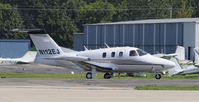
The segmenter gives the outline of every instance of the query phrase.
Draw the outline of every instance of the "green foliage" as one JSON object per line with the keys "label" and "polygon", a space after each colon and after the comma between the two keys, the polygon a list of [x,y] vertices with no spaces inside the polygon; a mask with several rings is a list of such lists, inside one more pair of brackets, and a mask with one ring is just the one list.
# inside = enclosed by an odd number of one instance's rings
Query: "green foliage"
{"label": "green foliage", "polygon": [[10,31],[15,28],[22,28],[23,26],[23,22],[19,13],[17,10],[17,8],[13,7],[8,4],[4,4],[0,3],[0,31],[1,35],[0,33],[0,38],[5,38],[3,39],[12,38],[20,38],[20,37],[24,38],[26,36],[19,34],[12,34]]}
{"label": "green foliage", "polygon": [[187,4],[187,1],[185,0],[181,0],[182,6],[181,10],[179,11],[177,17],[180,18],[188,18],[192,17],[194,11],[193,10],[192,6]]}
{"label": "green foliage", "polygon": [[98,0],[98,1],[81,6],[78,11],[78,17],[81,22],[82,20],[82,23],[93,23],[108,22],[112,21],[112,18],[115,13],[116,13],[115,10],[116,10],[114,6],[110,3],[106,1]]}
{"label": "green foliage", "polygon": [[75,26],[73,21],[67,16],[66,11],[66,10],[62,9],[64,10],[52,10],[44,11],[40,11],[38,18],[36,20],[37,22],[36,26],[40,28],[44,28],[47,32],[51,34],[55,41],[61,46],[69,47],[72,48],[73,40],[73,33],[77,31],[77,30],[76,26]]}

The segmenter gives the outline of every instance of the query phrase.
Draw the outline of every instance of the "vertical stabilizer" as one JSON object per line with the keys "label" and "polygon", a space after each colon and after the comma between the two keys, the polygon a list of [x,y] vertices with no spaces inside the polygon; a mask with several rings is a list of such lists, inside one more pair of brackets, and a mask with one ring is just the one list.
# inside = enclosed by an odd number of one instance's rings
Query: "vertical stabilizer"
{"label": "vertical stabilizer", "polygon": [[175,54],[178,55],[175,57],[181,60],[185,60],[185,51],[184,47],[180,46],[177,46]]}
{"label": "vertical stabilizer", "polygon": [[197,47],[195,48],[194,49],[195,57],[195,61],[196,65],[199,65],[199,48]]}
{"label": "vertical stabilizer", "polygon": [[38,52],[40,56],[47,58],[55,57],[61,55],[63,55],[63,51],[62,50],[49,35],[44,32],[41,31],[41,34],[39,31],[35,32],[36,31],[31,31],[29,32],[28,32]]}

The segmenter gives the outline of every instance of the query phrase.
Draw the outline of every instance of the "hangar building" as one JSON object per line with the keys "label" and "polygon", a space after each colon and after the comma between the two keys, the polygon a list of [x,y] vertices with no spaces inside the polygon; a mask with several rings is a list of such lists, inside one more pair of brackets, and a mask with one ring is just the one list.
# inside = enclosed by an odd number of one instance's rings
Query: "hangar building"
{"label": "hangar building", "polygon": [[15,58],[22,57],[30,48],[30,40],[18,39],[0,39],[0,57],[5,58]]}
{"label": "hangar building", "polygon": [[88,49],[92,49],[103,48],[105,43],[112,47],[117,46],[128,46],[137,47],[142,49],[152,54],[158,53],[174,53],[177,45],[184,46],[185,48],[185,58],[188,59],[192,60],[194,59],[194,55],[193,48],[195,47],[199,47],[199,18],[184,18],[180,19],[163,19],[143,20],[131,21],[117,22],[107,23],[85,24],[84,27],[84,33],[74,34],[74,49],[77,50],[84,50],[85,45]]}

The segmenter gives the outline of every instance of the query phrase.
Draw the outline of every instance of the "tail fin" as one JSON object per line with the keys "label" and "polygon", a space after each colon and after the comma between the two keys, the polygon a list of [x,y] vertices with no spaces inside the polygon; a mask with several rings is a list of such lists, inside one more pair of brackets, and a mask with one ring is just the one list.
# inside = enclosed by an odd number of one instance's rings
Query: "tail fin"
{"label": "tail fin", "polygon": [[176,57],[181,60],[185,60],[185,51],[184,47],[181,46],[177,46],[175,54],[178,55]]}
{"label": "tail fin", "polygon": [[21,58],[22,62],[28,62],[26,63],[34,62],[36,58],[37,52],[35,51],[29,51],[22,57]]}
{"label": "tail fin", "polygon": [[170,61],[174,62],[176,64],[174,68],[168,70],[168,72],[170,76],[175,75],[183,71],[182,67],[179,63],[178,59],[174,58],[171,58]]}
{"label": "tail fin", "polygon": [[199,62],[199,48],[195,47],[197,48],[194,48],[195,58],[195,62],[198,66]]}
{"label": "tail fin", "polygon": [[56,56],[63,55],[64,52],[62,50],[49,35],[42,31],[43,32],[35,31],[37,32],[33,31],[29,31],[31,32],[28,32],[36,48],[40,55],[41,56],[47,58],[53,57]]}

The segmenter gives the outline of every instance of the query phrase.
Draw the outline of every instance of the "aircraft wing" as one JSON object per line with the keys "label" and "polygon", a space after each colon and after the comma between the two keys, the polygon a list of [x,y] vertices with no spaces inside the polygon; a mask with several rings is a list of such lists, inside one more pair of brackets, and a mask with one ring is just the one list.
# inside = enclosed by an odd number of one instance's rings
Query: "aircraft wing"
{"label": "aircraft wing", "polygon": [[102,63],[90,61],[85,61],[83,62],[97,67],[103,69],[109,70],[113,70],[117,69],[116,65],[112,63]]}
{"label": "aircraft wing", "polygon": [[154,54],[153,56],[161,58],[168,57],[174,57],[178,55],[174,53],[175,54]]}

